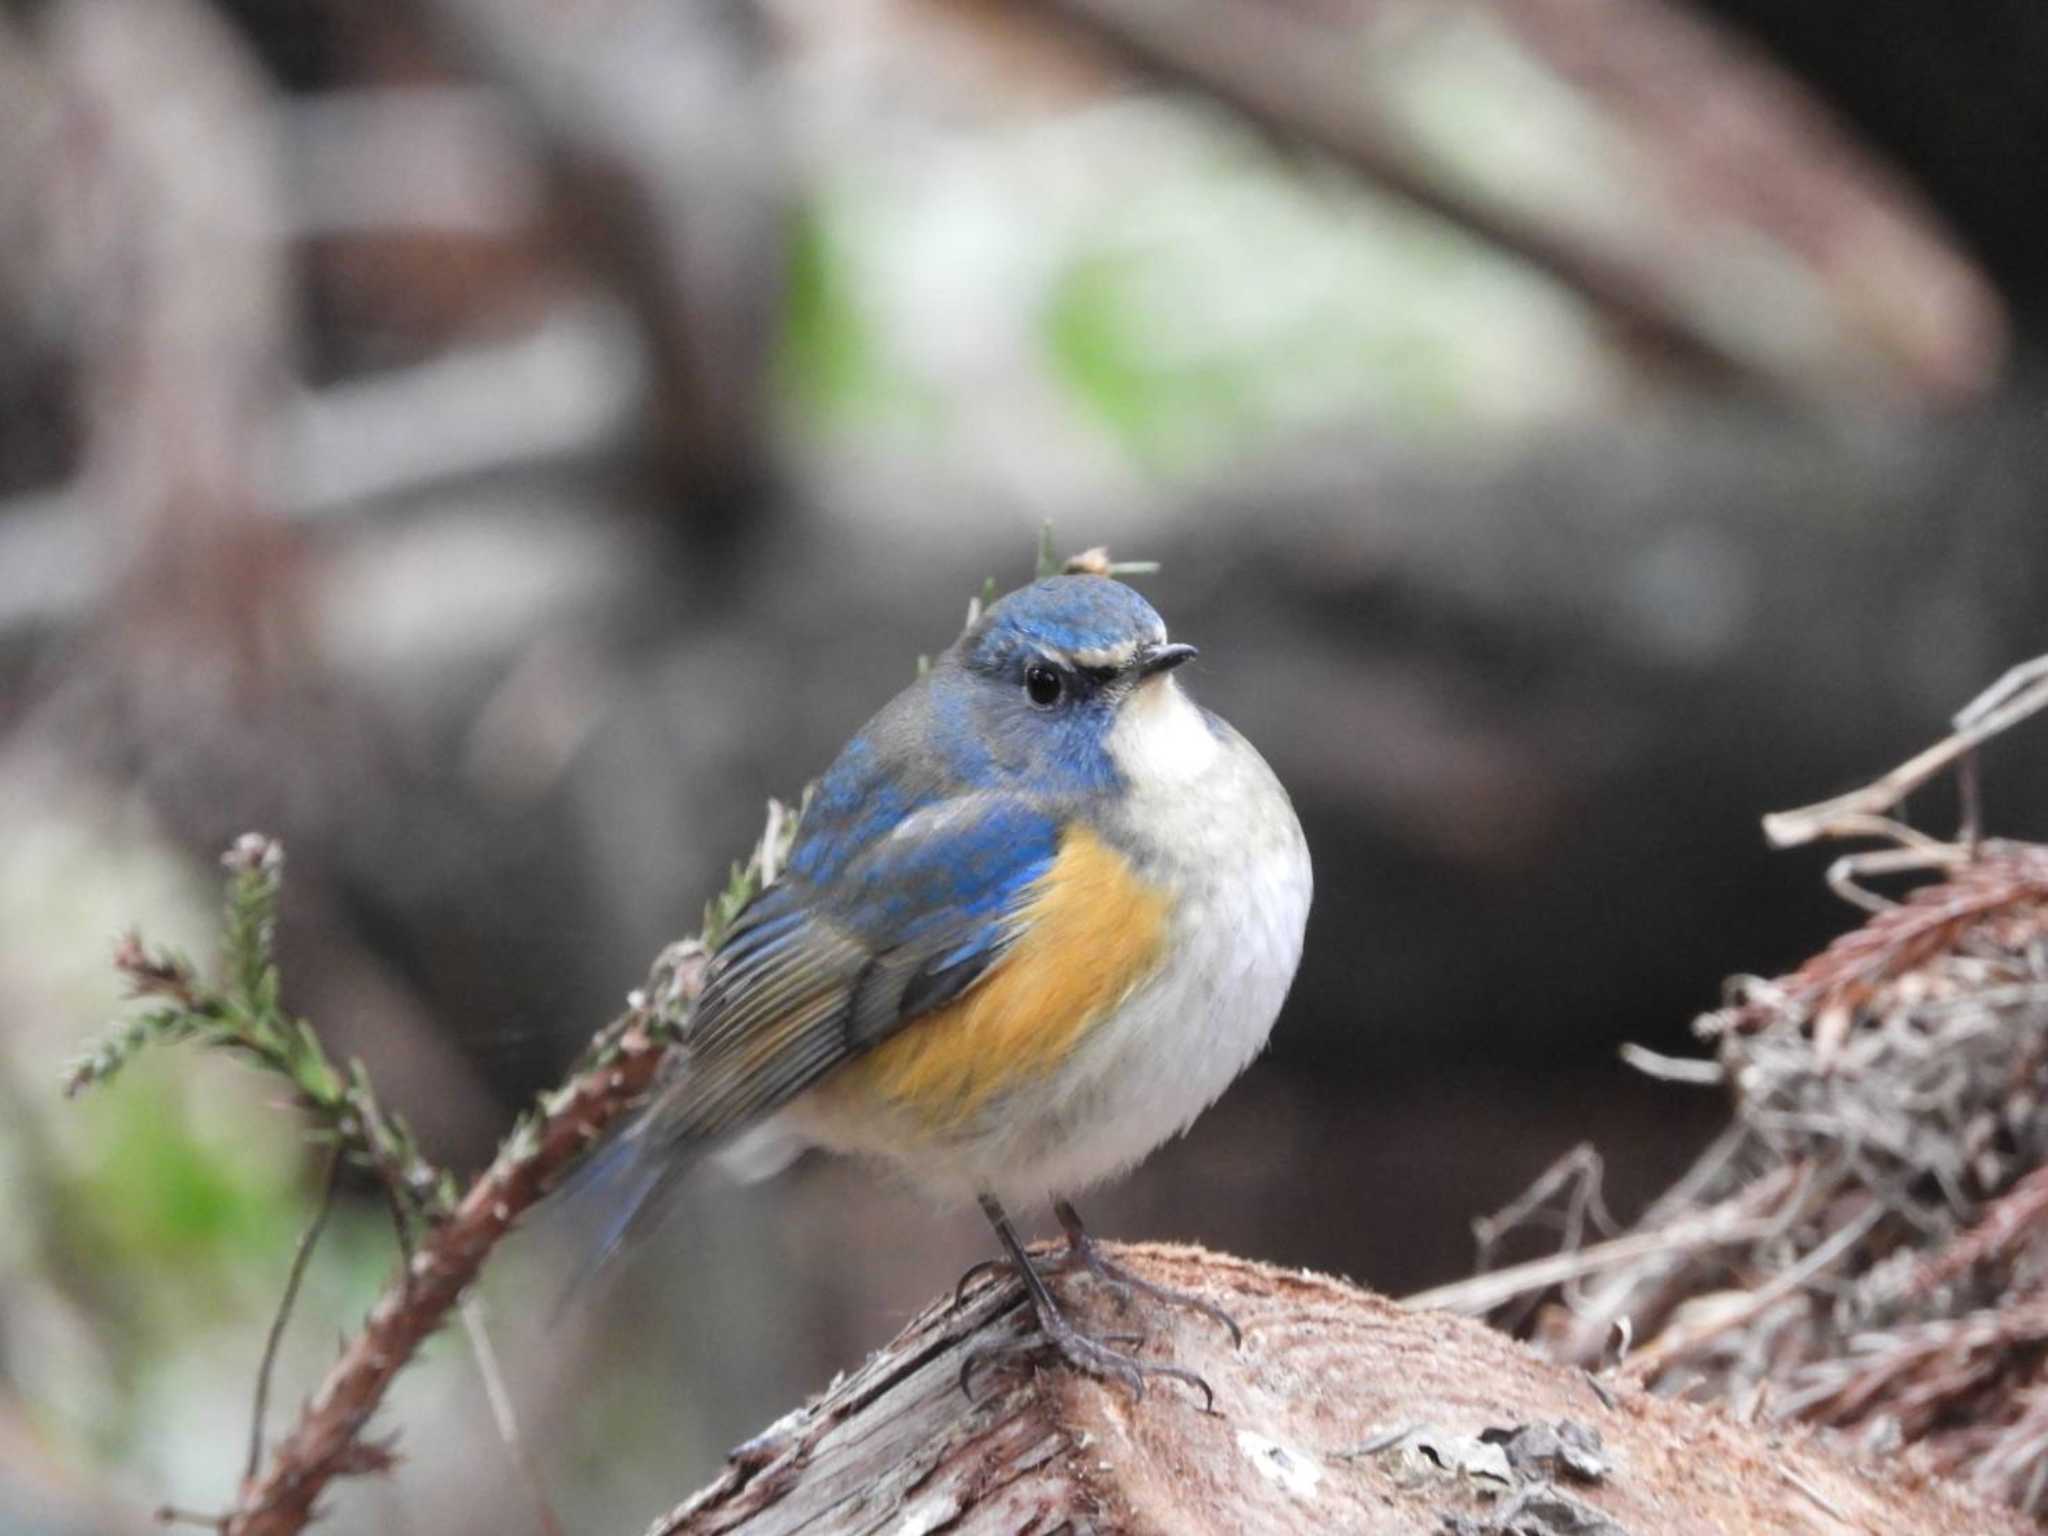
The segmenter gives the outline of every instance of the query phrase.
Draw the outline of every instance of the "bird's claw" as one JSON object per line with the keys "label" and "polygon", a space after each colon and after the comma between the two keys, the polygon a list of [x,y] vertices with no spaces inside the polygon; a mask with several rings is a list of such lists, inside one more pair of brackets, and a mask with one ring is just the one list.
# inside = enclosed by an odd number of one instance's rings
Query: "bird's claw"
{"label": "bird's claw", "polygon": [[969,1288],[983,1276],[1011,1269],[1012,1265],[1005,1256],[982,1260],[968,1267],[960,1276],[956,1284],[949,1311],[956,1312],[965,1305]]}
{"label": "bird's claw", "polygon": [[1049,1319],[1041,1314],[1038,1330],[1021,1338],[983,1344],[972,1350],[962,1362],[959,1380],[962,1393],[973,1403],[972,1383],[978,1370],[989,1363],[1052,1349],[1068,1366],[1100,1380],[1112,1382],[1129,1390],[1135,1403],[1144,1400],[1146,1377],[1162,1377],[1179,1381],[1203,1393],[1203,1412],[1214,1414],[1214,1391],[1202,1376],[1181,1366],[1145,1361],[1111,1347],[1113,1343],[1132,1347],[1143,1341],[1141,1334],[1110,1334],[1096,1338],[1084,1333],[1055,1311]]}

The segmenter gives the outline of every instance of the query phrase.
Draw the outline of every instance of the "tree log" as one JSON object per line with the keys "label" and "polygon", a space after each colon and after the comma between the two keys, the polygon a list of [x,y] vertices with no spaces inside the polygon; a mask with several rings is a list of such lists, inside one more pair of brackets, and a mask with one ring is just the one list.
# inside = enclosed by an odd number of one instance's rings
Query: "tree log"
{"label": "tree log", "polygon": [[1895,1462],[1884,1469],[1854,1462],[1808,1433],[1755,1424],[1543,1362],[1517,1342],[1460,1317],[1412,1312],[1336,1280],[1170,1245],[1123,1248],[1119,1258],[1149,1277],[1228,1308],[1245,1329],[1241,1350],[1206,1318],[1138,1300],[1131,1314],[1092,1280],[1060,1281],[1075,1317],[1095,1331],[1146,1330],[1142,1353],[1198,1370],[1217,1392],[1213,1415],[1180,1383],[1154,1378],[1142,1397],[1027,1355],[978,1368],[973,1402],[960,1391],[961,1367],[973,1351],[1020,1341],[1032,1328],[1019,1286],[1007,1275],[931,1305],[862,1367],[734,1452],[724,1475],[655,1525],[650,1536],[854,1536],[858,1533],[1160,1532],[1173,1536],[1261,1536],[1265,1533],[1368,1532],[1375,1536],[1711,1536],[1735,1531],[1763,1536],[2015,1536],[2034,1527]]}

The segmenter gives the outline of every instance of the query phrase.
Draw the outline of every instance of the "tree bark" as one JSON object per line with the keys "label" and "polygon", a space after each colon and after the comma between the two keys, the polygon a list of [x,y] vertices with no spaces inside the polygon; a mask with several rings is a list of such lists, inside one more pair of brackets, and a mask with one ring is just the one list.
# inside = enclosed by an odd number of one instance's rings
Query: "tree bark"
{"label": "tree bark", "polygon": [[1091,1280],[1059,1282],[1073,1316],[1095,1331],[1145,1330],[1144,1355],[1194,1368],[1216,1389],[1215,1414],[1178,1383],[1154,1378],[1142,1398],[1030,1356],[992,1361],[977,1371],[973,1403],[960,1390],[961,1367],[973,1351],[1021,1340],[1032,1326],[1019,1287],[1006,1276],[933,1304],[864,1366],[736,1451],[721,1478],[654,1525],[651,1536],[854,1536],[858,1533],[1163,1533],[1167,1536],[1258,1536],[1305,1532],[1369,1532],[1376,1536],[1713,1536],[1736,1531],[1763,1536],[2016,1536],[2035,1527],[1900,1464],[1858,1465],[1808,1433],[1769,1429],[1544,1362],[1512,1340],[1460,1317],[1411,1312],[1336,1280],[1174,1246],[1138,1245],[1118,1256],[1146,1276],[1225,1306],[1245,1328],[1241,1350],[1206,1318],[1138,1300],[1130,1314]]}

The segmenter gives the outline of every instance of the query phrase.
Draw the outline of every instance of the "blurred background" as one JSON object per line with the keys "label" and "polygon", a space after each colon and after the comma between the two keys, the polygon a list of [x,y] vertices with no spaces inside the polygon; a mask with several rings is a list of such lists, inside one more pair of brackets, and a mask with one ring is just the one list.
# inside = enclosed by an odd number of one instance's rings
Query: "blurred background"
{"label": "blurred background", "polygon": [[[1307,960],[1268,1057],[1189,1137],[1083,1207],[1105,1235],[1189,1239],[1402,1292],[1470,1269],[1471,1225],[1583,1139],[1609,1153],[1608,1201],[1626,1218],[1719,1124],[1716,1097],[1626,1072],[1619,1041],[1679,1051],[1726,974],[1787,969],[1849,921],[1808,856],[1765,854],[1757,816],[1855,784],[1916,748],[2002,667],[2041,650],[2048,205],[2048,14],[2033,0],[1935,8],[1905,0],[1491,0],[394,0],[8,0],[0,5],[0,1534],[143,1530],[159,1501],[217,1509],[241,1474],[255,1361],[322,1169],[272,1087],[224,1061],[165,1052],[78,1103],[58,1098],[62,1065],[118,1008],[109,950],[125,927],[205,953],[225,843],[252,826],[288,844],[287,1001],[369,1070],[442,1161],[473,1170],[752,844],[768,795],[790,796],[957,629],[972,591],[1027,580],[1037,531],[1164,564],[1142,587],[1201,655],[1191,685],[1261,746],[1295,796],[1318,864]],[[722,1452],[860,1358],[991,1245],[977,1215],[933,1212],[864,1169],[815,1161],[750,1192],[708,1188],[594,1296],[553,1314],[588,1221],[546,1210],[488,1270],[481,1297],[554,1506],[573,1531],[634,1531],[713,1472]],[[405,1376],[383,1419],[408,1459],[332,1498],[334,1532],[538,1530],[464,1339],[451,1333]],[[311,1270],[272,1398],[281,1423],[389,1273],[392,1237],[374,1190],[350,1187]],[[1993,828],[2041,834],[2048,800],[2023,732],[1987,765]]]}

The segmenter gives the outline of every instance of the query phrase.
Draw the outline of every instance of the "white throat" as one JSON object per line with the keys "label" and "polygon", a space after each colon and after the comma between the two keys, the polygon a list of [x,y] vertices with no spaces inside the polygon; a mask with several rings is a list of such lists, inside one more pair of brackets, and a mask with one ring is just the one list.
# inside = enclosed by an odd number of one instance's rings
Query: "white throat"
{"label": "white throat", "polygon": [[1171,675],[1146,679],[1123,704],[1109,738],[1109,748],[1120,769],[1136,785],[1182,784],[1207,772],[1221,748],[1206,719]]}

